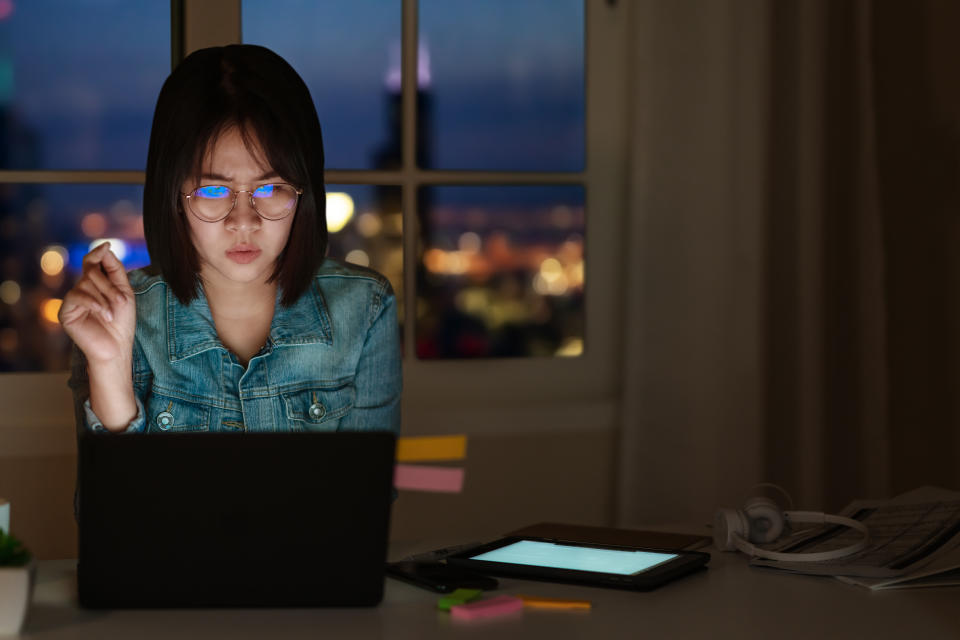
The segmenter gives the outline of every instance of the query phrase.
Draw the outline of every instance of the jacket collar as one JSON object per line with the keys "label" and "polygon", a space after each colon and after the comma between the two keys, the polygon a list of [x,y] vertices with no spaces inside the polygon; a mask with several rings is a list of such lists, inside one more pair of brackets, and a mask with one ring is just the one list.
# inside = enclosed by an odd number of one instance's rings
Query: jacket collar
{"label": "jacket collar", "polygon": [[[332,333],[326,304],[316,279],[313,279],[307,292],[299,297],[289,308],[279,304],[283,293],[278,286],[274,312],[269,335],[270,342],[275,346],[310,344],[332,344]],[[166,293],[167,299],[167,342],[170,362],[185,359],[210,349],[225,348],[219,339],[202,285],[196,297],[187,305],[181,304],[168,286]]]}

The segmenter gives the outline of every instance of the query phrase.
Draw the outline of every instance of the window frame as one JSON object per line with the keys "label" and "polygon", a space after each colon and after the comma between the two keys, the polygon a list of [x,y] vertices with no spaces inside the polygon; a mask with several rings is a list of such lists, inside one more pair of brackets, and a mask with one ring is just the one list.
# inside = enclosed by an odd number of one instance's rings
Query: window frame
{"label": "window frame", "polygon": [[[416,84],[418,9],[417,0],[402,0],[402,166],[395,170],[327,170],[327,183],[396,185],[402,188],[405,309],[409,315],[416,307],[415,262],[418,250],[417,192],[421,186],[563,184],[583,185],[585,192],[585,349],[581,356],[419,360],[415,355],[415,322],[404,321],[404,432],[408,434],[514,431],[520,423],[525,431],[616,428],[621,387],[623,319],[625,278],[621,268],[628,248],[625,243],[630,95],[629,4],[607,0],[585,0],[585,167],[579,172],[466,171],[421,169],[416,163]],[[172,65],[197,48],[241,42],[241,0],[171,0]],[[67,415],[72,429],[72,419],[65,372],[0,374],[0,403],[8,407],[24,406],[17,398],[46,396],[54,389],[67,395],[64,401],[11,410],[0,416],[0,428],[26,424],[61,425]],[[0,171],[0,183],[98,183],[143,184],[143,171],[43,171]]]}

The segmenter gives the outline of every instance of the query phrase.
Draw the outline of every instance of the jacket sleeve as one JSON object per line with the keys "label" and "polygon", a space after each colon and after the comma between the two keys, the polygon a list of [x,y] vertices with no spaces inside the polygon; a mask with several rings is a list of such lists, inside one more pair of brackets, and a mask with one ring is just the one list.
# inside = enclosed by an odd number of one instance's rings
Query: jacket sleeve
{"label": "jacket sleeve", "polygon": [[355,406],[341,421],[340,430],[387,430],[399,435],[401,420],[402,371],[399,329],[395,295],[388,281],[384,280],[371,306],[373,316],[359,358],[355,378]]}
{"label": "jacket sleeve", "polygon": [[[87,363],[84,355],[80,349],[73,345],[71,356],[71,373],[68,383],[73,393],[75,415],[78,437],[87,431],[104,432],[109,432],[91,409]],[[137,409],[137,415],[122,433],[138,433],[144,431],[145,423],[145,413],[142,399],[135,394],[135,398]],[[136,361],[136,346],[135,348],[134,358]]]}

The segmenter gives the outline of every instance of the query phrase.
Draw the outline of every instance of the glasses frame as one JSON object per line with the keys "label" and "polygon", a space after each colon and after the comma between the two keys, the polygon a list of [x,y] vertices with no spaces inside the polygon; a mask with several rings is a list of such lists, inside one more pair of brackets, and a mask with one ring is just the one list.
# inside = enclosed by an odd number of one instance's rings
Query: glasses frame
{"label": "glasses frame", "polygon": [[[305,190],[296,187],[288,183],[280,182],[274,182],[260,185],[253,190],[236,190],[226,185],[214,184],[202,185],[193,190],[193,192],[185,193],[181,192],[181,194],[187,201],[186,207],[194,217],[201,221],[213,224],[221,221],[228,217],[236,206],[240,193],[246,193],[251,207],[257,214],[260,218],[270,221],[278,221],[287,218],[291,213],[295,212],[299,204],[299,199]],[[279,218],[268,218],[261,213],[254,202],[253,194],[257,189],[269,185],[286,186],[293,189],[296,194],[296,200],[294,206],[289,213]],[[194,197],[194,193],[201,188],[212,186],[225,188],[234,194],[233,202],[230,207],[222,217],[212,220],[202,217],[192,210],[190,199]]]}

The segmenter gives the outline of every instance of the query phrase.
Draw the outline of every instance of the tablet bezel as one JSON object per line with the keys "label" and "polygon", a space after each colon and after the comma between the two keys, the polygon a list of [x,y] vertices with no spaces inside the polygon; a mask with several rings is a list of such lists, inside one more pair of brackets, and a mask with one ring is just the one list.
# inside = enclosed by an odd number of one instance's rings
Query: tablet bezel
{"label": "tablet bezel", "polygon": [[[681,576],[705,567],[711,558],[709,553],[693,551],[598,544],[558,539],[524,536],[509,536],[447,557],[446,561],[450,564],[484,574],[543,581],[583,584],[595,586],[634,590],[650,590]],[[636,574],[630,575],[615,574],[548,567],[476,560],[472,557],[521,541],[533,541],[577,547],[675,554],[675,557]]]}

